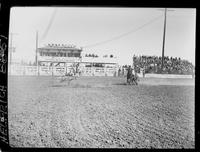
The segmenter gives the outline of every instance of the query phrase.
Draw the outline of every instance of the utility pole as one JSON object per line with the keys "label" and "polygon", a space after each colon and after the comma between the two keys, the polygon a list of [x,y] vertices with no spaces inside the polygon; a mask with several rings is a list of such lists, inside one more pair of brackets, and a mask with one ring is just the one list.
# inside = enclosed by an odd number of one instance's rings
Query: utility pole
{"label": "utility pole", "polygon": [[39,75],[39,71],[38,62],[38,31],[36,31],[36,48],[35,61],[37,72],[38,76]]}
{"label": "utility pole", "polygon": [[37,56],[38,50],[38,31],[36,31],[36,50],[35,54],[36,52],[35,57],[35,64],[38,65],[38,60]]}
{"label": "utility pole", "polygon": [[12,57],[12,53],[15,52],[15,48],[12,46],[13,40],[13,35],[19,35],[16,33],[9,33],[10,37],[10,47],[9,48],[10,58],[9,65],[10,63],[9,73],[11,76],[11,71]]}
{"label": "utility pole", "polygon": [[169,10],[166,8],[165,7],[164,14],[164,25],[163,38],[162,52],[162,57],[161,70],[163,71],[164,62],[164,58],[165,46],[165,39],[166,35],[165,37],[166,33],[166,29],[167,17],[167,12],[170,11],[175,11],[173,10]]}
{"label": "utility pole", "polygon": [[163,72],[164,58],[164,54],[165,44],[165,40],[166,26],[166,22],[167,12],[167,8],[165,8],[164,15],[164,26],[163,39],[162,53],[162,60],[161,69]]}

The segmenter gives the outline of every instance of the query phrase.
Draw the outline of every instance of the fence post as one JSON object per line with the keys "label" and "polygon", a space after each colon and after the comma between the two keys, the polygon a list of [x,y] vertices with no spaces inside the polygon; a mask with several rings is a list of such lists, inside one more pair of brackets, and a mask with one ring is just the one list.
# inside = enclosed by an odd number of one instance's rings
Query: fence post
{"label": "fence post", "polygon": [[95,76],[95,68],[93,67],[91,68],[92,74],[92,76]]}
{"label": "fence post", "polygon": [[52,77],[54,74],[54,70],[53,72],[54,68],[53,63],[52,65]]}

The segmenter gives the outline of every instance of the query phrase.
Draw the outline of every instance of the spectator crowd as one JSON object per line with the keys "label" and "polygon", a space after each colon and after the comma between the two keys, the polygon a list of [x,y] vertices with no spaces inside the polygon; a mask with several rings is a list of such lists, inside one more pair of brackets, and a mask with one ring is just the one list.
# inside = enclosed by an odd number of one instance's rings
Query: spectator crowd
{"label": "spectator crowd", "polygon": [[[164,57],[163,66],[163,71],[161,67],[162,63],[162,57],[160,56],[145,56],[147,55],[138,56],[134,55],[133,58],[133,62],[134,68],[137,73],[142,73],[143,71],[146,73],[154,73],[161,74],[159,73],[170,74],[176,74],[193,75],[194,73],[194,69],[195,69],[194,65],[190,62],[186,60],[184,60],[180,58],[174,57],[170,57],[166,56]],[[127,69],[129,65],[124,65],[123,64],[122,69]]]}
{"label": "spectator crowd", "polygon": [[134,54],[133,59],[133,61],[134,67],[137,73],[141,73],[140,72],[141,69],[145,69],[145,73],[157,73],[174,74],[193,74],[194,70],[194,65],[190,62],[186,60],[182,60],[181,58],[174,57],[176,58],[166,56],[164,57],[163,66],[163,71],[161,68],[162,62],[162,58],[161,56],[157,57],[159,56],[135,56]]}

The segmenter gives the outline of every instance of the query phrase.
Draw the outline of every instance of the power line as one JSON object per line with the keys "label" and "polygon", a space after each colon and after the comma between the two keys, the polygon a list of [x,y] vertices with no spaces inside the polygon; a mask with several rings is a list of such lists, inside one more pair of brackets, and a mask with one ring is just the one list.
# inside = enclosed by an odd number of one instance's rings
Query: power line
{"label": "power line", "polygon": [[95,46],[104,44],[110,42],[114,40],[116,40],[128,35],[137,31],[148,25],[152,23],[158,19],[162,17],[162,15],[159,16],[153,19],[139,27],[135,29],[128,32],[124,33],[120,35],[107,40],[96,43],[82,47],[85,48],[94,47]]}
{"label": "power line", "polygon": [[46,37],[48,33],[50,28],[51,28],[53,22],[57,11],[57,8],[55,8],[54,11],[53,11],[50,19],[46,29],[43,35],[42,36],[41,40],[42,40]]}

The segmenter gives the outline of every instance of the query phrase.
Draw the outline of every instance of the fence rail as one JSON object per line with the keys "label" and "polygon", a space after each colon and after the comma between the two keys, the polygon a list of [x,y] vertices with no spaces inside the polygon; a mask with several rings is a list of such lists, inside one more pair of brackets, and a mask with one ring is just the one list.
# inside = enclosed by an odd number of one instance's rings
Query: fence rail
{"label": "fence rail", "polygon": [[[40,66],[37,70],[37,66],[26,66],[16,65],[12,65],[11,68],[11,74],[9,72],[9,75],[35,75],[35,76],[39,75],[54,76],[64,75],[65,71],[66,73],[66,68],[64,67],[56,67]],[[126,76],[127,72],[128,71],[124,69],[123,72],[118,73],[118,68],[114,67],[83,67],[79,70],[81,71],[81,76]],[[191,78],[194,76],[190,75],[186,75],[168,74],[145,74],[145,77],[164,78]],[[143,77],[142,73],[138,73],[139,78],[140,77]],[[71,69],[71,67],[68,67],[67,71],[68,73]],[[9,69],[8,71],[10,71]]]}
{"label": "fence rail", "polygon": [[[49,75],[56,76],[63,75],[66,71],[66,68],[64,67],[58,67],[42,66],[38,67],[38,69],[37,70],[37,66],[26,66],[15,65],[11,66],[11,73],[8,74],[11,75]],[[83,67],[80,69],[82,77],[83,76],[115,76],[117,71],[117,68],[114,67],[110,68],[100,67]],[[69,67],[67,69],[69,71],[72,69]]]}

